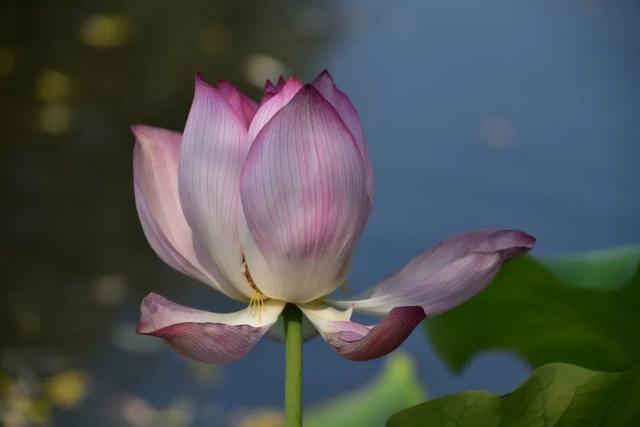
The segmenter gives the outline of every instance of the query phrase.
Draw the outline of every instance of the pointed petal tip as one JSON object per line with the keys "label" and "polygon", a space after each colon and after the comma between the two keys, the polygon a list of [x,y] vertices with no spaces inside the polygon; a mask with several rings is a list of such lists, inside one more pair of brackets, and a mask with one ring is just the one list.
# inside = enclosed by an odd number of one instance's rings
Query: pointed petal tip
{"label": "pointed petal tip", "polygon": [[129,127],[137,141],[141,143],[152,142],[165,143],[173,138],[180,137],[182,136],[179,132],[169,129],[142,124],[131,124]]}
{"label": "pointed petal tip", "polygon": [[278,79],[275,86],[276,91],[280,91],[282,88],[286,83],[286,81],[282,75],[281,74]]}
{"label": "pointed petal tip", "polygon": [[304,82],[295,75],[291,75],[288,79],[285,80],[283,84],[283,88],[300,87],[304,85]]}
{"label": "pointed petal tip", "polygon": [[508,230],[514,234],[515,240],[523,247],[531,249],[536,245],[537,239],[533,236],[525,232],[518,230]]}
{"label": "pointed petal tip", "polygon": [[313,83],[316,83],[322,80],[328,79],[332,84],[333,82],[333,78],[331,74],[328,70],[329,69],[323,69],[317,76],[313,81]]}
{"label": "pointed petal tip", "polygon": [[143,124],[133,124],[129,127],[137,141],[142,143],[148,140],[153,139],[159,139],[153,136],[164,132],[171,133],[176,133],[175,131]]}
{"label": "pointed petal tip", "polygon": [[537,239],[528,233],[518,230],[504,230],[498,233],[509,241],[504,245],[504,249],[500,251],[502,253],[505,260],[520,256],[525,254],[534,248]]}
{"label": "pointed petal tip", "polygon": [[216,91],[216,87],[207,82],[204,78],[201,72],[196,72],[194,77],[194,81],[195,93],[196,95],[203,90],[214,91]]}
{"label": "pointed petal tip", "polygon": [[131,124],[129,127],[134,136],[138,138],[139,134],[143,133],[144,131],[148,126],[147,126],[143,124]]}
{"label": "pointed petal tip", "polygon": [[[302,85],[301,90],[300,88],[292,99],[291,98],[290,104],[301,101],[305,100],[308,102],[319,103],[326,104],[331,110],[335,110],[326,100],[312,83],[307,83]],[[336,115],[339,119],[339,116],[336,112]]]}
{"label": "pointed petal tip", "polygon": [[150,326],[141,320],[139,320],[136,327],[136,333],[140,335],[149,335],[148,331],[149,327]]}

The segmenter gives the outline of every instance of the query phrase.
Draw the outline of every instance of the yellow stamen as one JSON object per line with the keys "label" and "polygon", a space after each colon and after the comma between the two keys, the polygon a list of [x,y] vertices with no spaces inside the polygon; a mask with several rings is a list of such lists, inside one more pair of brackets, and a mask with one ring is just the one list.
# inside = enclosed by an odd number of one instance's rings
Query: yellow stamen
{"label": "yellow stamen", "polygon": [[252,314],[260,319],[262,310],[265,304],[265,302],[268,298],[260,291],[253,280],[244,256],[243,254],[242,260],[242,264],[241,273],[243,274],[249,285],[253,289],[253,293],[249,302],[248,306]]}

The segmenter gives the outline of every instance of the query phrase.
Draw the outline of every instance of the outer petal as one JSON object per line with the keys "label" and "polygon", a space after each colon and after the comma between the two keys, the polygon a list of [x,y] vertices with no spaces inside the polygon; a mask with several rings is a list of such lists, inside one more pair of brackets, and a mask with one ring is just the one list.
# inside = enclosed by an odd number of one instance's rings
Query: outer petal
{"label": "outer petal", "polygon": [[350,133],[334,110],[312,86],[308,85],[265,126],[252,146],[242,173],[241,188],[243,211],[246,222],[241,221],[241,237],[244,251],[255,282],[262,292],[270,297],[291,302],[307,302],[332,292],[344,280],[350,255],[366,222],[368,214],[368,199],[366,193],[366,179],[361,157]]}
{"label": "outer petal", "polygon": [[194,99],[184,132],[178,176],[179,192],[185,216],[198,239],[196,244],[204,255],[200,259],[202,263],[212,260],[226,278],[230,286],[227,292],[234,292],[247,297],[251,295],[251,289],[241,272],[242,266],[242,253],[240,247],[238,232],[238,215],[240,208],[239,181],[241,169],[248,149],[247,129],[240,117],[218,90],[210,86],[197,76]]}
{"label": "outer petal", "polygon": [[520,231],[509,230],[493,231],[476,231],[456,236],[442,243],[411,261],[401,270],[374,287],[360,297],[352,300],[335,301],[336,305],[352,307],[357,311],[372,314],[383,315],[396,307],[421,306],[427,316],[434,316],[450,309],[468,300],[491,282],[504,262],[513,257],[524,254],[534,246],[535,240],[532,236]]}
{"label": "outer petal", "polygon": [[243,122],[246,128],[248,128],[257,110],[257,103],[236,88],[230,83],[224,80],[219,80],[215,87],[215,88],[219,93],[229,104]]}
{"label": "outer petal", "polygon": [[274,92],[265,100],[261,104],[252,121],[248,131],[248,138],[250,142],[253,142],[260,131],[275,114],[286,105],[287,105],[303,86],[302,82],[297,77],[292,76],[285,82],[281,77]]}
{"label": "outer petal", "polygon": [[361,122],[359,115],[357,111],[346,94],[337,87],[328,71],[325,70],[317,76],[312,84],[335,109],[338,113],[352,134],[357,144],[364,161],[365,170],[367,175],[367,192],[372,203],[374,193],[373,176],[373,172],[368,149]]}
{"label": "outer petal", "polygon": [[321,302],[315,302],[299,305],[304,314],[316,327],[325,341],[339,354],[348,359],[358,361],[373,359],[388,354],[399,346],[425,317],[424,311],[419,307],[399,307],[392,310],[377,324],[373,326],[365,326],[349,320],[351,316],[351,308],[341,312],[332,308]]}
{"label": "outer petal", "polygon": [[207,363],[226,363],[243,357],[257,342],[277,320],[285,304],[278,301],[267,301],[258,316],[253,315],[248,308],[234,313],[221,314],[198,310],[176,304],[159,295],[151,293],[141,303],[141,319],[136,330],[140,334],[161,337],[178,353],[188,358]]}
{"label": "outer petal", "polygon": [[177,132],[141,125],[131,127],[136,139],[133,156],[134,174],[134,188],[136,205],[145,236],[159,257],[175,269],[206,283],[229,296],[237,296],[236,292],[226,292],[223,278],[216,269],[206,269],[199,261],[192,237],[192,230],[185,220],[178,196],[177,173],[182,136]]}

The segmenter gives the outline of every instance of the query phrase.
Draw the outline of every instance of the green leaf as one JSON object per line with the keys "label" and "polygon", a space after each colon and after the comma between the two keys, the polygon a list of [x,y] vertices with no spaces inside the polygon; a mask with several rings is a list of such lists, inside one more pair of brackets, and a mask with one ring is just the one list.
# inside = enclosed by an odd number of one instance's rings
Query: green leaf
{"label": "green leaf", "polygon": [[[615,250],[558,262],[549,268],[529,257],[522,257],[506,264],[492,285],[470,301],[449,312],[425,322],[433,343],[440,354],[454,370],[459,370],[478,352],[488,349],[507,349],[517,352],[535,366],[557,361],[577,364],[591,369],[621,371],[636,365],[640,360],[640,277],[638,270],[638,255],[634,261],[629,251]],[[628,271],[635,265],[636,274],[623,286],[618,281],[628,277]],[[591,271],[590,276],[584,276],[583,268]],[[583,276],[589,278],[576,285]],[[610,267],[605,266],[608,258]]]}
{"label": "green leaf", "polygon": [[631,280],[638,269],[640,258],[640,245],[630,245],[611,249],[584,253],[563,257],[545,258],[541,260],[558,278],[575,287],[586,287],[596,289],[615,289],[623,286]]}
{"label": "green leaf", "polygon": [[398,413],[388,420],[387,427],[430,427],[434,426],[475,427],[509,426],[604,427],[640,426],[640,366],[623,373],[611,373],[592,371],[573,365],[554,363],[537,369],[517,390],[504,396],[499,396],[486,392],[474,391],[464,392],[426,402]]}
{"label": "green leaf", "polygon": [[395,412],[416,404],[425,400],[425,393],[417,380],[417,374],[413,361],[408,355],[401,353],[396,353],[388,359],[387,363],[382,373],[372,384],[354,392],[340,396],[310,411],[305,420],[305,427],[347,426],[352,427],[372,427],[383,426],[386,419]]}

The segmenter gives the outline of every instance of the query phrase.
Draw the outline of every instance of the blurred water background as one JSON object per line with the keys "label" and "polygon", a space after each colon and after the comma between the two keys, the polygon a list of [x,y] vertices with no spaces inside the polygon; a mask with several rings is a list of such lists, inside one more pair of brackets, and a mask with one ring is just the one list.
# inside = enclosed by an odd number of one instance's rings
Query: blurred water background
{"label": "blurred water background", "polygon": [[[166,267],[146,244],[134,209],[131,170],[132,136],[127,126],[139,122],[181,130],[190,105],[194,72],[200,69],[208,80],[227,79],[257,98],[264,79],[294,73],[309,80],[326,67],[359,109],[368,138],[376,179],[376,205],[359,247],[350,278],[350,292],[360,291],[388,275],[413,256],[451,234],[475,228],[520,228],[538,236],[537,255],[564,254],[640,241],[640,168],[640,4],[631,0],[553,0],[347,1],[136,1],[112,0],[25,2],[14,0],[0,3],[0,160],[2,189],[0,251],[2,282],[0,289],[0,387],[5,426],[170,426],[241,425],[243,417],[255,410],[282,406],[282,344],[266,338],[243,360],[221,368],[186,363],[155,339],[134,335],[140,299],[152,289],[184,304],[223,311],[238,306]],[[403,346],[417,363],[420,379],[433,397],[469,388],[508,392],[528,375],[529,366],[511,354],[497,351],[478,356],[461,375],[450,373],[418,328]],[[305,346],[305,403],[310,406],[363,385],[379,371],[384,361],[356,363],[340,359],[318,338]]]}

